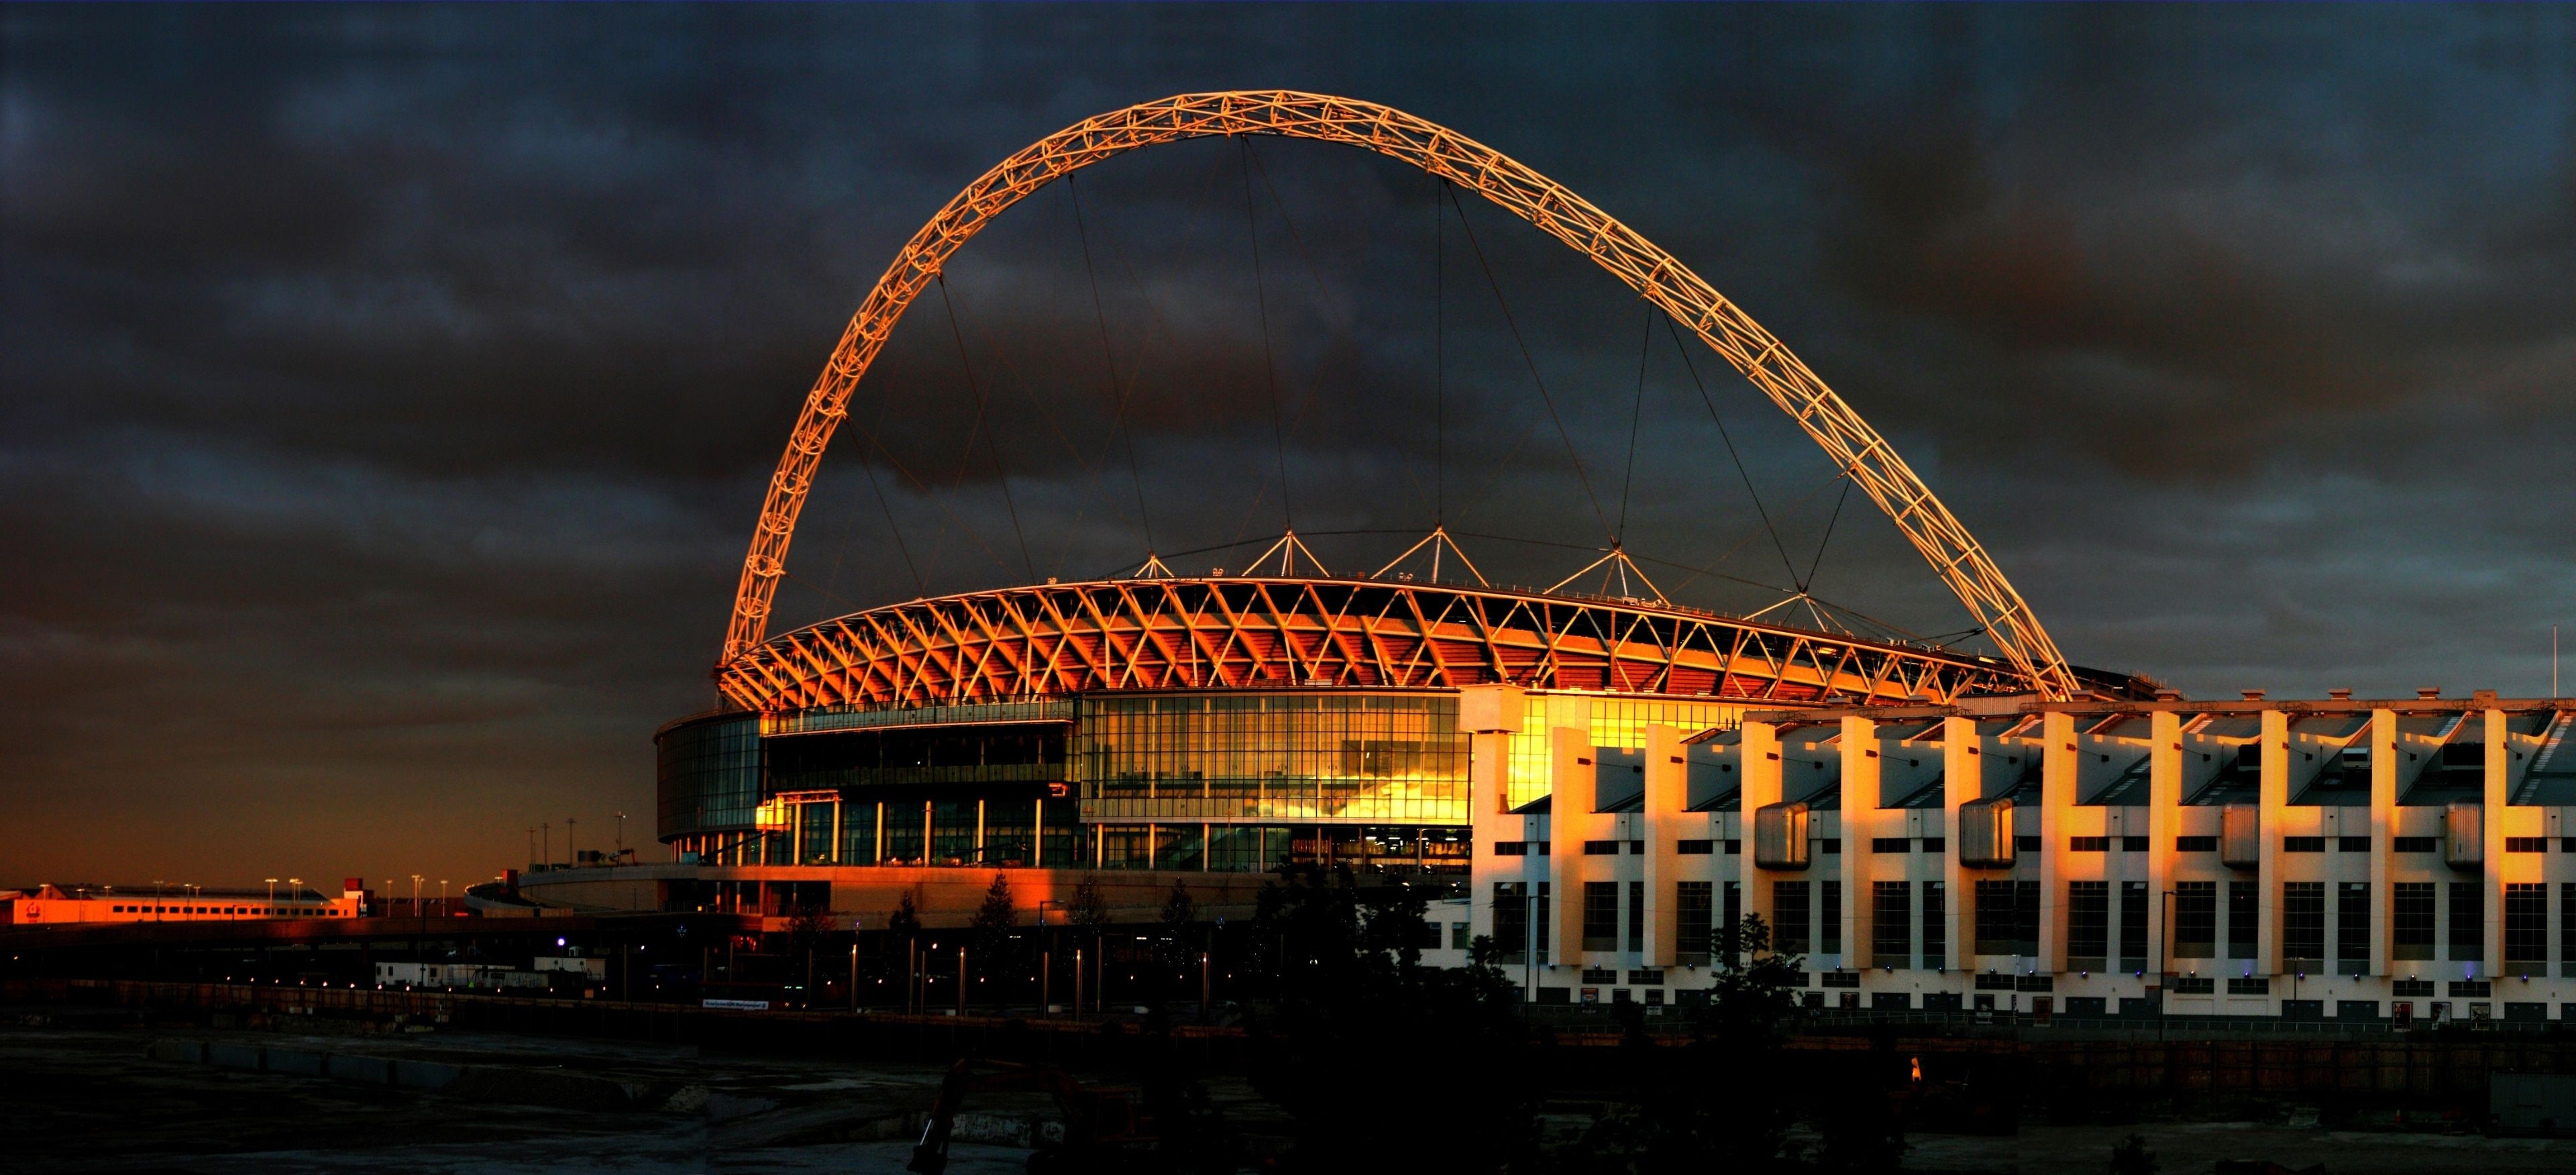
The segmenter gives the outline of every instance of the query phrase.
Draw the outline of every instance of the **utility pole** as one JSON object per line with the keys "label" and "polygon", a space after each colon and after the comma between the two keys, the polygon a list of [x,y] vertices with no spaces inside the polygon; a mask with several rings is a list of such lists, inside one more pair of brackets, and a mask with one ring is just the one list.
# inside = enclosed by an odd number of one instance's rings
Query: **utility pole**
{"label": "utility pole", "polygon": [[617,854],[622,858],[624,852],[623,833],[623,825],[628,816],[622,810],[616,813],[617,820],[616,845]]}
{"label": "utility pole", "polygon": [[577,823],[577,817],[567,816],[567,853],[568,863],[572,865],[578,865],[578,856],[575,844],[575,831]]}
{"label": "utility pole", "polygon": [[551,822],[541,822],[541,846],[544,864],[539,868],[551,867]]}
{"label": "utility pole", "polygon": [[966,949],[962,941],[957,949],[957,981],[956,1016],[962,1019],[966,1005]]}
{"label": "utility pole", "polygon": [[449,879],[440,879],[439,883],[441,887],[441,906],[440,911],[442,919],[450,914],[448,895]]}

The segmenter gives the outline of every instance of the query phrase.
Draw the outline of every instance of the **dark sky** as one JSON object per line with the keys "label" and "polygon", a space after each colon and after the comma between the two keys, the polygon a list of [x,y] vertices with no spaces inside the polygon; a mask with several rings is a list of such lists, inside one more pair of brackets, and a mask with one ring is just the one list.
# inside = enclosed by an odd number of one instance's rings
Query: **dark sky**
{"label": "dark sky", "polygon": [[[1885,432],[1986,543],[2075,661],[2159,675],[2192,693],[2547,689],[2549,624],[2576,623],[2576,18],[2569,7],[1232,7],[8,8],[0,23],[0,882],[488,877],[524,857],[525,828],[577,818],[583,846],[651,841],[651,729],[711,703],[708,675],[765,475],[839,330],[901,242],[963,183],[1016,148],[1085,115],[1180,91],[1285,85],[1379,100],[1453,127],[1543,170],[1668,248],[1775,331]],[[883,438],[874,497],[845,430],[791,555],[784,625],[914,595],[1113,570],[1152,544],[1175,553],[1277,531],[1286,513],[1305,532],[1452,528],[1544,543],[1468,540],[1498,579],[1550,583],[1619,525],[1676,599],[1743,611],[1813,564],[1817,595],[1926,635],[1967,623],[1874,510],[1837,500],[1829,463],[1710,353],[1693,355],[1709,399],[1623,286],[1487,204],[1439,221],[1429,180],[1362,151],[1278,141],[1177,144],[1090,169],[1017,207],[952,263],[949,299],[915,306],[854,405]],[[1396,534],[1319,538],[1336,571],[1392,556]],[[1116,429],[1102,336],[1129,389],[1135,463]],[[1239,548],[1177,558],[1186,571],[1245,562]]]}

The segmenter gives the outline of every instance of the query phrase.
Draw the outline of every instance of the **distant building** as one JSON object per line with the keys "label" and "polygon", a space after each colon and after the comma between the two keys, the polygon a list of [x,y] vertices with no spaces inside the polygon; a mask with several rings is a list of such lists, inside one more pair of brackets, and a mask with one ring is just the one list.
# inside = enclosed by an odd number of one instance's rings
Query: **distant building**
{"label": "distant building", "polygon": [[225,921],[269,919],[356,918],[365,914],[365,892],[356,879],[347,879],[341,897],[331,899],[309,888],[272,891],[266,888],[180,887],[176,893],[166,886],[76,886],[69,889],[49,884],[0,896],[0,922],[8,925],[103,923]]}

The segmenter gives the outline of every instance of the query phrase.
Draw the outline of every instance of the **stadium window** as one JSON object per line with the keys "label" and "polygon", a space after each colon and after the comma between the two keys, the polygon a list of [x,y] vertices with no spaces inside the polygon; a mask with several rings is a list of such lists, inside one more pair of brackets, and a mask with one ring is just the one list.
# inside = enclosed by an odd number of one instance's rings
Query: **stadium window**
{"label": "stadium window", "polygon": [[2372,850],[2371,837],[2365,836],[2341,836],[2337,838],[2337,851],[2345,853],[2366,853]]}
{"label": "stadium window", "polygon": [[2228,957],[2232,959],[2251,959],[2257,957],[2259,891],[2256,883],[2248,881],[2231,881],[2226,884]]}
{"label": "stadium window", "polygon": [[2069,883],[2067,922],[2067,966],[2080,971],[2103,970],[2108,950],[2109,915],[2109,883],[2102,881],[2074,881]]}
{"label": "stadium window", "polygon": [[1921,909],[1921,931],[1924,966],[1934,968],[1946,967],[1947,948],[1944,883],[1937,881],[1925,881],[1923,885]]}
{"label": "stadium window", "polygon": [[1911,932],[1913,914],[1909,881],[1880,881],[1873,883],[1872,919],[1872,963],[1884,967],[1911,967]]}
{"label": "stadium window", "polygon": [[1839,838],[1822,838],[1820,842],[1820,852],[1829,855],[1838,855],[1841,850],[1841,842]]}
{"label": "stadium window", "polygon": [[2338,974],[2359,975],[2367,973],[2369,956],[2369,926],[2371,907],[2371,886],[2367,883],[2345,882],[2337,890],[2336,933],[2336,954]]}
{"label": "stadium window", "polygon": [[1584,842],[1584,855],[1616,855],[1619,850],[1619,842],[1610,840],[1593,840]]}
{"label": "stadium window", "polygon": [[1723,852],[1727,855],[1741,855],[1741,840],[1730,838],[1723,841]]}
{"label": "stadium window", "polygon": [[2548,838],[2532,836],[2525,837],[2505,837],[2505,850],[2510,853],[2546,853],[2548,846]]}
{"label": "stadium window", "polygon": [[1876,854],[1904,854],[1910,850],[1911,842],[1909,838],[1897,837],[1876,837],[1871,840],[1872,852]]}
{"label": "stadium window", "polygon": [[1826,880],[1820,882],[1819,938],[1821,953],[1838,954],[1843,951],[1842,930],[1842,887],[1840,881]]}
{"label": "stadium window", "polygon": [[2562,883],[2560,893],[2560,913],[2559,917],[2560,951],[2563,965],[2576,969],[2576,883]]}
{"label": "stadium window", "polygon": [[2216,836],[2177,836],[2176,848],[2178,852],[2215,852],[2218,848]]}
{"label": "stadium window", "polygon": [[2323,882],[2284,882],[2283,898],[2283,968],[2303,973],[2321,970],[2325,955],[2325,899]]}
{"label": "stadium window", "polygon": [[2179,882],[2176,887],[2174,914],[2174,953],[2177,958],[2215,958],[2217,935],[2217,905],[2216,882]]}
{"label": "stadium window", "polygon": [[2503,941],[2505,962],[2541,962],[2545,973],[2547,956],[2547,890],[2543,883],[2513,883],[2505,885]]}
{"label": "stadium window", "polygon": [[2391,957],[2397,960],[2431,960],[2434,956],[2436,922],[2434,884],[2427,882],[2400,882],[2393,885]]}
{"label": "stadium window", "polygon": [[1627,951],[1640,952],[1644,951],[1645,903],[1645,884],[1641,881],[1631,881],[1628,886],[1627,935]]}
{"label": "stadium window", "polygon": [[1706,881],[1681,881],[1676,884],[1676,923],[1675,950],[1685,965],[1705,965],[1709,962],[1716,915],[1713,883]]}
{"label": "stadium window", "polygon": [[2402,853],[2429,853],[2437,851],[2439,838],[2430,836],[2399,836],[2392,839],[2392,851]]}
{"label": "stadium window", "polygon": [[2322,853],[2324,849],[2324,838],[2320,836],[2284,836],[2283,851],[2290,853]]}
{"label": "stadium window", "polygon": [[1678,855],[1712,855],[1714,846],[1713,841],[1705,839],[1685,839],[1677,842],[1676,849]]}
{"label": "stadium window", "polygon": [[1811,948],[1811,915],[1809,882],[1804,881],[1774,881],[1773,886],[1773,950],[1780,954],[1806,954]]}
{"label": "stadium window", "polygon": [[1920,851],[1927,854],[1938,854],[1946,852],[1946,837],[1934,836],[1921,837]]}
{"label": "stadium window", "polygon": [[2074,836],[2070,842],[2070,852],[2108,852],[2109,840],[2108,836]]}
{"label": "stadium window", "polygon": [[2149,851],[2149,837],[2141,835],[2126,835],[2121,838],[2120,850],[2124,852],[2144,852]]}
{"label": "stadium window", "polygon": [[2017,851],[2025,851],[2036,852],[2042,849],[2042,838],[2037,835],[2016,835],[2015,840]]}
{"label": "stadium window", "polygon": [[1495,856],[1523,856],[1527,854],[1528,846],[1527,842],[1519,841],[1503,841],[1495,843],[1494,852]]}
{"label": "stadium window", "polygon": [[1586,951],[1614,951],[1619,949],[1618,887],[1616,882],[1585,882],[1582,893],[1582,949]]}
{"label": "stadium window", "polygon": [[2483,916],[2481,884],[2476,882],[2450,882],[2448,886],[2448,958],[2455,961],[2478,961],[2483,959]]}

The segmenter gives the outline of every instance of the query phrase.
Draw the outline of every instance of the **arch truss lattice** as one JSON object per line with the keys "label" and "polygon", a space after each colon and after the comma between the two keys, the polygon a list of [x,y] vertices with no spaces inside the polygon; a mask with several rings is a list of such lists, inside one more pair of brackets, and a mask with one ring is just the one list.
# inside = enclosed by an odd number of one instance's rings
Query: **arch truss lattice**
{"label": "arch truss lattice", "polygon": [[856,312],[802,407],[785,453],[773,475],[741,574],[719,671],[761,645],[795,525],[831,436],[845,417],[851,395],[908,305],[938,277],[948,258],[1002,211],[1059,177],[1132,150],[1186,139],[1260,133],[1363,147],[1470,189],[1584,254],[1692,331],[1785,412],[1885,514],[1953,592],[2030,689],[2050,699],[2065,699],[2080,691],[2077,678],[2029,607],[1977,540],[1879,434],[1778,339],[1670,254],[1566,188],[1493,149],[1435,123],[1374,103],[1293,90],[1186,93],[1085,119],[1029,145],[969,184],[910,239]]}

